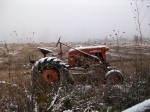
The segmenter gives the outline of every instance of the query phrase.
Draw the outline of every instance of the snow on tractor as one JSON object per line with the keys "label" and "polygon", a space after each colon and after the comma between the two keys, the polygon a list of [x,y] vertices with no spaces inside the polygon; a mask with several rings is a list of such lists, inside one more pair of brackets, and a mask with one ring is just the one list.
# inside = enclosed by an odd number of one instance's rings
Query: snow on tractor
{"label": "snow on tractor", "polygon": [[[74,77],[80,76],[81,75],[94,77],[95,73],[98,77],[96,79],[92,80],[93,82],[97,80],[97,79],[101,79],[102,82],[108,84],[118,84],[123,82],[123,74],[118,70],[113,69],[110,65],[106,60],[106,53],[109,49],[108,47],[104,46],[95,46],[79,47],[73,48],[70,46],[61,42],[60,41],[60,37],[57,43],[56,48],[59,44],[60,50],[60,59],[63,55],[62,48],[62,46],[66,46],[70,48],[68,55],[68,62],[64,62],[56,57],[46,57],[47,54],[52,52],[53,51],[43,48],[38,48],[43,54],[44,56],[45,57],[37,61],[34,65],[32,69],[33,77],[33,86],[36,92],[35,91],[36,96],[36,100],[38,103],[39,107],[44,108],[50,111],[52,105],[44,102],[50,102],[54,100],[51,96],[55,94],[55,95],[58,94],[60,89],[62,85],[74,84],[80,80],[80,77],[75,79]],[[77,70],[78,71],[80,72],[78,74]],[[51,105],[51,106],[49,106],[47,105]],[[84,84],[84,79],[83,82]]]}

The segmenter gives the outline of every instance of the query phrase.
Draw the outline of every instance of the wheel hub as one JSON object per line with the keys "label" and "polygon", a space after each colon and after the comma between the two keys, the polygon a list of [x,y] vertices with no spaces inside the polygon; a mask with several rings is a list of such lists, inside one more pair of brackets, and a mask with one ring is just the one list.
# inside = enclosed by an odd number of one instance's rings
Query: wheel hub
{"label": "wheel hub", "polygon": [[59,79],[58,78],[57,72],[51,69],[52,70],[46,70],[44,73],[44,81],[47,83],[55,82]]}
{"label": "wheel hub", "polygon": [[111,84],[117,84],[119,80],[119,77],[115,75],[114,76],[110,76],[108,80],[108,83]]}

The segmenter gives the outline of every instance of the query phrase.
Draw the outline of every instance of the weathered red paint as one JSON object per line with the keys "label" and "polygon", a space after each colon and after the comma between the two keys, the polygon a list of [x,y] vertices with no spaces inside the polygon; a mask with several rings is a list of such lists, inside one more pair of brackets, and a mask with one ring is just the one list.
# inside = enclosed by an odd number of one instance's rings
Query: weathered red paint
{"label": "weathered red paint", "polygon": [[45,82],[47,83],[56,82],[58,79],[56,71],[55,71],[51,69],[52,70],[46,70],[44,73],[43,77]]}
{"label": "weathered red paint", "polygon": [[88,54],[93,55],[97,54],[101,54],[102,55],[101,59],[102,57],[102,60],[106,61],[106,51],[110,50],[109,49],[109,48],[105,46],[102,46],[98,47],[100,46],[97,47],[93,46],[95,47],[90,46],[92,47],[86,47],[88,48],[84,47],[86,48],[82,47],[84,48],[80,47],[82,48],[76,48],[69,51],[68,56],[68,65],[71,67],[73,67],[73,64],[76,63],[77,59],[76,61],[75,56],[78,56],[83,54],[83,53],[79,51],[82,51]]}

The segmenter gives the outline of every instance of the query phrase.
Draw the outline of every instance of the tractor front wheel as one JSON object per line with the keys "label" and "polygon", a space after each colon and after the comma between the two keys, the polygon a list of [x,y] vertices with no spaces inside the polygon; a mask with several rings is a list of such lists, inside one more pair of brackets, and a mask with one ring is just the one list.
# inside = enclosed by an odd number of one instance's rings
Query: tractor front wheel
{"label": "tractor front wheel", "polygon": [[105,76],[106,83],[110,85],[122,84],[124,79],[123,74],[118,70],[111,70],[107,72]]}

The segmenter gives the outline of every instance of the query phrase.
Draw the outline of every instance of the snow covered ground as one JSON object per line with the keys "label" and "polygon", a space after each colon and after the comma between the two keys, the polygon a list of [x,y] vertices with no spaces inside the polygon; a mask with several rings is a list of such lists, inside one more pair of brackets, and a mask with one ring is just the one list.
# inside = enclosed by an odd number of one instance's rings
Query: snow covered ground
{"label": "snow covered ground", "polygon": [[[146,100],[134,106],[123,111],[124,112],[149,112],[150,111],[150,99]],[[148,110],[149,108],[149,111]]]}

